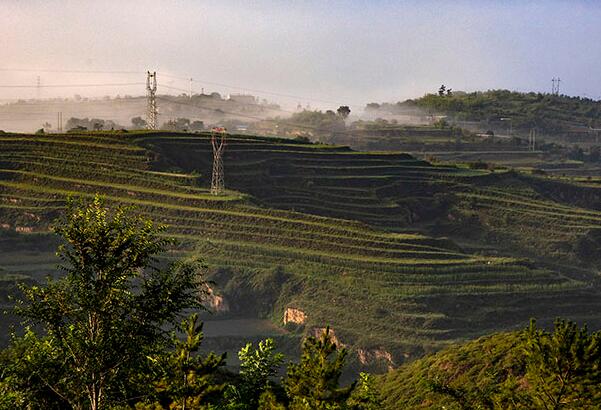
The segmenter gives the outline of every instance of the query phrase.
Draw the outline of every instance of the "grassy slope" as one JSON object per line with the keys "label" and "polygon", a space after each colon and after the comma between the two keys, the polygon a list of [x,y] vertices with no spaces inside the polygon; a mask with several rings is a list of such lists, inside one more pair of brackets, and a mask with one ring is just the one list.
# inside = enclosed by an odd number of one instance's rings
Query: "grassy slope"
{"label": "grassy slope", "polygon": [[[301,308],[308,314],[305,330],[331,323],[339,339],[355,348],[391,350],[395,364],[426,351],[439,348],[454,341],[493,330],[521,325],[532,315],[548,319],[560,314],[578,319],[594,316],[600,302],[589,276],[573,277],[533,266],[526,259],[466,253],[450,241],[416,233],[412,227],[451,217],[434,227],[451,232],[460,217],[468,218],[476,202],[483,216],[498,217],[501,209],[526,209],[538,215],[532,228],[510,218],[504,226],[513,235],[517,226],[530,229],[542,244],[564,234],[566,242],[583,235],[596,224],[599,213],[543,198],[542,194],[503,186],[504,179],[483,172],[433,166],[403,154],[361,153],[338,147],[296,144],[276,139],[230,137],[225,155],[226,185],[233,190],[220,197],[210,196],[206,188],[210,169],[210,147],[207,135],[166,134],[106,134],[51,136],[3,135],[0,139],[0,221],[5,229],[0,265],[9,272],[28,272],[36,275],[51,271],[55,258],[44,245],[48,224],[59,212],[67,194],[90,196],[99,191],[115,204],[136,205],[140,212],[169,225],[169,234],[180,239],[182,244],[169,255],[174,258],[193,251],[200,252],[213,269],[213,276],[236,315],[271,317],[280,324],[285,307]],[[580,221],[566,234],[553,222],[558,218]],[[29,245],[15,249],[10,231],[26,231],[18,236]],[[519,236],[502,240],[518,248]],[[29,249],[26,266],[21,265],[24,249]],[[488,230],[473,225],[478,234],[489,234]]]}
{"label": "grassy slope", "polygon": [[487,391],[487,387],[493,380],[502,381],[510,375],[520,378],[524,373],[524,361],[522,343],[519,332],[498,334],[481,338],[458,346],[454,346],[416,361],[386,374],[378,379],[378,384],[384,403],[384,409],[396,410],[405,409],[442,409],[453,410],[461,408],[448,397],[432,391],[431,383],[435,382],[472,394],[479,391]]}

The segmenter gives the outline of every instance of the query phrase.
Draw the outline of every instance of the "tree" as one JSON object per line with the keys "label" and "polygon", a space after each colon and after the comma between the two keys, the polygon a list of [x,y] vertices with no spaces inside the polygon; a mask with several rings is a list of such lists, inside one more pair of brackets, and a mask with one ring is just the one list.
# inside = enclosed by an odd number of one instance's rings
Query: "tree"
{"label": "tree", "polygon": [[378,410],[382,408],[382,404],[376,387],[375,386],[375,381],[373,376],[367,373],[361,372],[359,376],[358,382],[347,402],[347,408],[355,410]]}
{"label": "tree", "polygon": [[259,404],[260,398],[262,394],[271,390],[273,384],[270,379],[274,377],[282,363],[284,358],[283,354],[275,352],[275,345],[274,340],[269,338],[263,341],[260,341],[257,348],[253,349],[252,343],[248,343],[239,351],[238,355],[241,363],[240,370],[241,383],[237,386],[230,386],[228,393],[228,401],[231,408],[242,410],[245,409],[256,409]]}
{"label": "tree", "polygon": [[347,106],[340,106],[337,110],[338,115],[345,119],[350,115],[351,111],[349,107]]}
{"label": "tree", "polygon": [[310,337],[306,338],[303,343],[301,359],[298,364],[290,364],[283,384],[290,401],[290,409],[296,409],[316,410],[325,409],[332,410],[344,408],[346,401],[350,396],[355,386],[355,382],[347,387],[339,387],[339,381],[347,354],[347,349],[338,350],[330,335],[329,328],[327,328],[320,338]]}
{"label": "tree", "polygon": [[160,403],[153,403],[153,405],[159,404],[171,409],[191,410],[202,409],[208,400],[220,394],[226,386],[215,382],[214,376],[218,369],[225,364],[225,354],[218,356],[213,353],[203,356],[199,355],[198,351],[203,338],[202,328],[203,324],[197,324],[198,314],[192,314],[186,320],[182,321],[180,329],[185,337],[182,341],[174,333],[173,338],[174,351],[165,358],[158,356],[155,360],[160,364],[161,376],[160,380],[156,385],[157,389],[164,398]]}
{"label": "tree", "polygon": [[445,95],[446,87],[443,83],[438,90],[438,95],[441,96],[441,97]]}
{"label": "tree", "polygon": [[[164,347],[168,339],[164,329],[176,323],[184,309],[201,308],[200,299],[206,286],[199,278],[200,265],[196,262],[174,264],[164,270],[154,266],[155,256],[172,242],[161,235],[165,228],[130,212],[130,208],[119,207],[113,211],[106,207],[102,198],[97,196],[90,203],[69,199],[65,216],[55,225],[54,231],[66,241],[58,250],[65,276],[57,280],[49,279],[46,286],[21,287],[25,298],[17,306],[17,312],[25,318],[25,323],[36,325],[43,333],[37,342],[50,348],[47,359],[50,364],[53,357],[60,358],[52,376],[44,377],[39,380],[43,388],[74,408],[81,409],[85,407],[96,410],[118,401],[127,401],[133,392],[139,393],[148,382],[135,384],[148,365],[148,358]],[[36,374],[38,365],[32,364],[31,373]],[[32,399],[39,399],[35,390]]]}
{"label": "tree", "polygon": [[139,116],[135,117],[134,116],[131,120],[132,126],[133,124],[134,129],[145,129],[147,125],[147,123],[144,119]]}
{"label": "tree", "polygon": [[601,332],[589,334],[586,326],[580,328],[573,322],[557,319],[554,324],[554,332],[550,333],[537,328],[535,321],[531,321],[527,334],[526,348],[527,364],[527,379],[530,385],[533,401],[538,408],[547,409],[601,408],[601,369]]}

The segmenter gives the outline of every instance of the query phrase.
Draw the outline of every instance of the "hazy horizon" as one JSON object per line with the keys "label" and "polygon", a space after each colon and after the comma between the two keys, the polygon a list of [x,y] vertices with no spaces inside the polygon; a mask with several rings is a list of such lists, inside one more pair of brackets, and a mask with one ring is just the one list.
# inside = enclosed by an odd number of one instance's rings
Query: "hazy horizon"
{"label": "hazy horizon", "polygon": [[[601,95],[601,80],[596,74],[601,66],[601,25],[601,4],[589,1],[546,1],[516,2],[462,1],[450,3],[438,1],[370,1],[280,3],[268,1],[246,2],[225,1],[218,4],[201,1],[112,1],[87,2],[46,0],[5,0],[0,11],[0,34],[5,40],[0,52],[0,69],[23,69],[28,71],[3,71],[1,85],[35,85],[39,74],[42,85],[142,83],[147,69],[159,71],[159,85],[175,87],[161,91],[184,92],[190,87],[186,78],[194,77],[194,91],[243,92],[241,88],[272,101],[321,107],[342,103],[357,106],[370,102],[397,101],[435,91],[443,83],[452,89],[469,91],[503,88],[512,90],[550,92],[552,77],[562,77],[561,93],[598,99]],[[137,85],[73,88],[42,88],[42,98],[61,96],[143,95],[145,87]],[[0,99],[36,98],[36,88],[5,88],[0,88]],[[125,71],[129,73],[79,73],[47,72],[36,70]],[[296,96],[274,95],[257,91]]]}

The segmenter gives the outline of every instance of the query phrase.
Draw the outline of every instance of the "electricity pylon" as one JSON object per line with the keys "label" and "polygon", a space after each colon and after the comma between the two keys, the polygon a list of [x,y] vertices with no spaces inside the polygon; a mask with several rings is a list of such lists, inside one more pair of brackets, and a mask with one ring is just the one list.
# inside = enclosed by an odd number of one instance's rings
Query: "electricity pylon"
{"label": "electricity pylon", "polygon": [[149,70],[147,73],[146,90],[147,88],[147,109],[146,116],[147,128],[153,130],[157,130],[157,122],[158,112],[157,110],[156,99],[157,81],[156,72],[151,73]]}
{"label": "electricity pylon", "polygon": [[211,186],[211,195],[220,195],[225,191],[224,180],[223,153],[226,145],[226,129],[222,127],[212,129],[211,141],[213,149],[213,164]]}

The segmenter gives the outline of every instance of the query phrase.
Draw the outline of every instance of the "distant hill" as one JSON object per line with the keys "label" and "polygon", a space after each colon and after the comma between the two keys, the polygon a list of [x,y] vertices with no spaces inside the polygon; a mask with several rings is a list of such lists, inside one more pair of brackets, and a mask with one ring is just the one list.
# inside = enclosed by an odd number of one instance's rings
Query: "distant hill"
{"label": "distant hill", "polygon": [[[97,119],[116,123],[115,129],[132,127],[131,118],[145,116],[147,102],[145,97],[124,96],[115,98],[93,99],[81,98],[75,99],[25,100],[0,105],[0,130],[16,132],[33,132],[41,128],[57,131],[58,113],[62,113],[64,131],[67,131],[67,122],[71,117]],[[240,123],[245,124],[265,118],[283,114],[277,105],[254,101],[253,97],[242,99],[238,96],[223,97],[216,93],[211,94],[194,94],[191,99],[187,96],[157,95],[157,103],[159,110],[159,125],[180,118],[203,121],[205,125],[218,124],[231,124]]]}
{"label": "distant hill", "polygon": [[[198,252],[204,259],[217,289],[209,302],[218,313],[212,320],[269,320],[279,327],[280,344],[297,345],[300,337],[331,325],[338,341],[351,349],[355,367],[386,369],[458,341],[495,331],[523,326],[532,315],[546,323],[558,315],[585,320],[593,327],[601,327],[601,294],[595,270],[599,265],[601,206],[601,181],[564,182],[516,173],[433,165],[401,153],[356,152],[345,147],[263,137],[230,135],[224,157],[227,194],[215,197],[209,193],[212,154],[209,135],[159,132],[93,132],[44,135],[0,134],[0,266],[6,274],[25,275],[35,281],[56,272],[55,241],[48,231],[49,224],[61,212],[67,195],[91,196],[101,192],[111,204],[135,205],[141,213],[168,225],[168,233],[181,242],[167,257],[177,258]],[[235,349],[248,341],[247,334],[218,339]],[[5,276],[5,282],[13,286],[15,276]]]}
{"label": "distant hill", "polygon": [[601,102],[586,98],[538,93],[524,93],[505,90],[488,90],[490,91],[468,93],[460,92],[454,92],[449,95],[428,94],[423,97],[393,104],[369,104],[367,110],[393,113],[418,112],[430,115],[446,115],[456,121],[479,122],[481,128],[497,129],[507,131],[510,117],[514,130],[527,133],[532,127],[538,129],[540,133],[553,135],[569,133],[579,128],[601,128]]}

